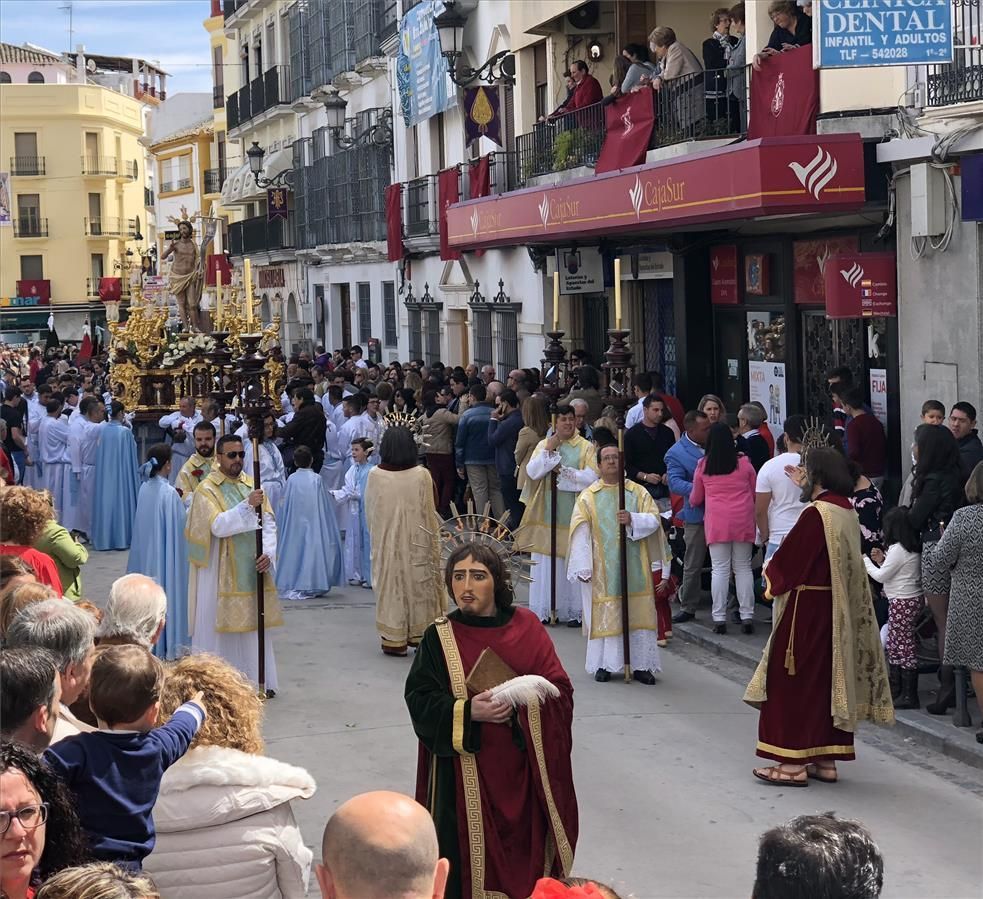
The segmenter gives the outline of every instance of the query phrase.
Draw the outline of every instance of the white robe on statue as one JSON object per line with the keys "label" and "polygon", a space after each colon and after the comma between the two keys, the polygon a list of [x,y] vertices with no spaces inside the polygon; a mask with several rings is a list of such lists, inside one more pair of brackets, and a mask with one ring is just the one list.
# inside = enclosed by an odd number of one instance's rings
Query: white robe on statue
{"label": "white robe on statue", "polygon": [[[529,608],[542,620],[549,620],[551,613],[550,597],[552,577],[549,555],[531,552],[532,569],[530,573],[532,578],[529,589]],[[565,557],[558,555],[556,561],[557,586],[556,591],[556,610],[559,621],[578,620],[582,619],[582,602],[579,590],[566,579]],[[578,494],[597,480],[597,475],[591,468],[577,469],[564,466],[558,471],[557,490]],[[556,467],[561,466],[562,459],[558,452],[545,451],[531,458],[527,466],[527,475],[534,480],[540,480]]]}
{"label": "white robe on statue", "polygon": [[[189,597],[194,597],[194,619],[192,623],[192,652],[211,652],[221,657],[245,674],[254,683],[258,683],[258,655],[257,632],[221,633],[215,630],[218,609],[219,539],[212,539],[210,546],[209,561],[206,568],[190,565]],[[214,538],[225,538],[256,530],[258,525],[256,511],[244,501],[227,511],[218,514],[212,524],[211,533]],[[277,675],[270,628],[265,631],[265,684],[267,689],[277,690]],[[263,552],[276,563],[277,532],[274,517],[267,514],[263,516]]]}
{"label": "white robe on statue", "polygon": [[73,516],[73,505],[71,493],[71,469],[68,446],[69,428],[67,420],[61,416],[46,415],[39,425],[39,452],[43,468],[42,486],[52,494],[56,518],[67,528]]}
{"label": "white robe on statue", "polygon": [[[590,633],[593,604],[591,583],[580,580],[578,575],[593,575],[592,535],[587,524],[580,524],[570,536],[566,573],[572,587],[579,592],[583,611],[583,624],[585,633]],[[602,668],[613,673],[622,672],[624,665],[623,636],[588,639],[586,663],[586,671],[592,675]],[[629,631],[629,645],[632,669],[659,673],[661,669],[660,653],[657,641],[657,631],[640,629]],[[659,516],[651,513],[632,513],[632,524],[626,531],[629,539],[636,541],[646,538],[661,526]],[[660,562],[662,570],[662,577],[667,580],[670,575],[669,565]]]}

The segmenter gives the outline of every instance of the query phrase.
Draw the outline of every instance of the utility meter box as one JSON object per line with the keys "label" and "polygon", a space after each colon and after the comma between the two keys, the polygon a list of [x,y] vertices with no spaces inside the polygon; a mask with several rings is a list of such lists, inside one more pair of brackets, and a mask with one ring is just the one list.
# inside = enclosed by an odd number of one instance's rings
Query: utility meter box
{"label": "utility meter box", "polygon": [[945,177],[942,170],[927,163],[912,164],[910,169],[911,189],[911,237],[929,237],[943,234],[946,228],[946,193]]}

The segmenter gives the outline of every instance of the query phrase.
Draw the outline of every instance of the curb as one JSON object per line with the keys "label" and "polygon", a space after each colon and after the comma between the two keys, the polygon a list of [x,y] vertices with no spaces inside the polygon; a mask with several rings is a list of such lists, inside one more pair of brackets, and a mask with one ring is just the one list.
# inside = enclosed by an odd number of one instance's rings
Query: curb
{"label": "curb", "polygon": [[[983,770],[983,744],[976,743],[972,728],[956,728],[947,717],[931,718],[920,710],[898,712],[894,732],[903,737],[969,766]],[[683,641],[700,647],[720,657],[753,671],[761,657],[761,647],[714,635],[705,627],[687,622],[674,625],[673,630]]]}

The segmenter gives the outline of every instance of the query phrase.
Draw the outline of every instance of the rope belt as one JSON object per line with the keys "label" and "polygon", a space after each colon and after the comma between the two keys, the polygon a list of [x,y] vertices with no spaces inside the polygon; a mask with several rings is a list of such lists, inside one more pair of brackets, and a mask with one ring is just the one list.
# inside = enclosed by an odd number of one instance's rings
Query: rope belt
{"label": "rope belt", "polygon": [[790,676],[795,676],[796,672],[794,649],[795,627],[797,610],[797,606],[799,595],[802,591],[827,591],[831,590],[831,586],[802,585],[794,589],[792,620],[790,629],[789,640],[785,655],[785,660],[784,665]]}

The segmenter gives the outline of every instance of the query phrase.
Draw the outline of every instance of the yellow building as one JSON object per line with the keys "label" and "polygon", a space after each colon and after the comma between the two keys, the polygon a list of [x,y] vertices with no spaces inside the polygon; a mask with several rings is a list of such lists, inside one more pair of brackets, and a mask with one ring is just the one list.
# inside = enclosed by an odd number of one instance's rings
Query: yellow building
{"label": "yellow building", "polygon": [[[98,292],[100,278],[119,275],[118,264],[128,247],[135,251],[141,243],[141,227],[145,220],[145,150],[138,141],[143,134],[146,104],[131,93],[93,83],[84,67],[36,49],[0,44],[0,194],[6,194],[8,216],[0,215],[0,333],[36,336],[45,330],[49,309],[37,307],[47,291],[60,338],[79,339],[86,318],[93,324],[105,318]],[[38,282],[35,290],[17,290],[20,281]]]}

